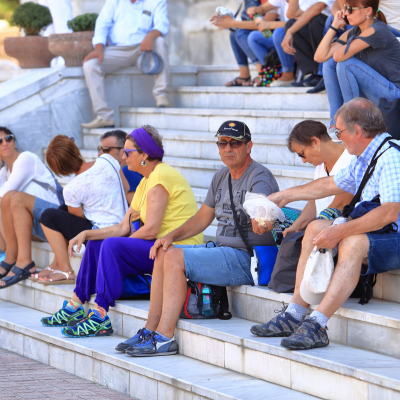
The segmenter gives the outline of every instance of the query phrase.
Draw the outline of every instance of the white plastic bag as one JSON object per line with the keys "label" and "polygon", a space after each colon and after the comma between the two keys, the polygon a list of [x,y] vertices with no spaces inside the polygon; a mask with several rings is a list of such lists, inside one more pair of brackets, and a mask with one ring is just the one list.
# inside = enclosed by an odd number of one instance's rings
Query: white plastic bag
{"label": "white plastic bag", "polygon": [[247,192],[245,196],[245,200],[242,206],[250,217],[255,219],[259,224],[265,227],[265,223],[269,221],[272,225],[277,219],[283,222],[286,218],[284,213],[276,204],[271,201],[263,194],[259,194],[255,193]]}
{"label": "white plastic bag", "polygon": [[329,285],[334,269],[334,265],[332,253],[330,249],[324,253],[320,253],[315,246],[307,262],[304,273],[302,284],[312,293],[316,294],[321,293],[325,293]]}

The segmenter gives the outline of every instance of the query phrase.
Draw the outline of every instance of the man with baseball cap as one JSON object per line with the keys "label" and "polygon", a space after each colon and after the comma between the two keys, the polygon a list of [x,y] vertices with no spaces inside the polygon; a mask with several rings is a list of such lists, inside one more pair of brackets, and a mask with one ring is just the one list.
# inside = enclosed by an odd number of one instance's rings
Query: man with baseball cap
{"label": "man with baseball cap", "polygon": [[[242,207],[247,191],[269,195],[279,190],[277,183],[271,172],[266,168],[252,159],[250,155],[253,144],[249,128],[241,121],[225,121],[216,134],[220,158],[226,166],[218,171],[213,178],[204,203],[197,213],[184,224],[164,237],[156,241],[150,252],[150,257],[155,258],[149,314],[146,325],[132,338],[117,346],[117,350],[125,349],[126,353],[133,356],[152,356],[174,354],[178,353],[178,345],[174,337],[174,330],[186,298],[187,288],[187,279],[197,282],[220,286],[235,286],[253,283],[250,268],[250,256],[235,224],[230,198],[229,179],[231,177],[233,199],[237,217],[243,232],[251,246],[275,244],[270,232],[259,236],[253,232],[251,220]],[[202,232],[217,218],[218,224],[215,243],[211,243],[193,246],[175,245],[171,244]]]}

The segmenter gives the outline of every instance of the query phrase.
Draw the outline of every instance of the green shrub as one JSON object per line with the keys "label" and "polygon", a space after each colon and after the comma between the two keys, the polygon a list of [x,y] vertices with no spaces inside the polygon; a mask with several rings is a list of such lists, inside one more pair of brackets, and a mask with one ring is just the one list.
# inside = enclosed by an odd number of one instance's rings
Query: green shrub
{"label": "green shrub", "polygon": [[98,16],[98,14],[94,13],[88,13],[76,17],[68,22],[68,27],[74,31],[74,32],[87,31],[94,31],[95,27],[95,23]]}
{"label": "green shrub", "polygon": [[31,2],[27,2],[17,7],[14,12],[12,19],[12,23],[24,29],[26,35],[38,35],[41,30],[46,27],[52,23],[52,19],[51,14],[48,8]]}

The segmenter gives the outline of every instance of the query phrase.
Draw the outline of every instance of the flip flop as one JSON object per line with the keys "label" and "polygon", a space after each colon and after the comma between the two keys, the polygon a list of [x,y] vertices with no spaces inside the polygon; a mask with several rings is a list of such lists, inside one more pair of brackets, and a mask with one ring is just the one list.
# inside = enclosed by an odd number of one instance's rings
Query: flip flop
{"label": "flip flop", "polygon": [[65,272],[58,270],[54,270],[54,272],[47,277],[49,277],[52,275],[57,273],[62,274],[64,275],[66,279],[59,280],[55,280],[53,281],[50,277],[48,281],[46,281],[39,279],[37,282],[41,284],[48,285],[53,285],[70,284],[74,284],[76,283],[75,279],[69,279],[69,276],[73,274],[75,272]]}
{"label": "flip flop", "polygon": [[14,265],[11,270],[15,275],[11,277],[6,276],[8,277],[3,278],[3,282],[6,282],[6,285],[2,286],[0,286],[0,289],[4,289],[29,278],[31,274],[29,270],[36,266],[35,265],[34,261],[27,266],[22,269]]}
{"label": "flip flop", "polygon": [[29,278],[30,280],[35,281],[35,282],[39,280],[40,276],[39,278],[39,273],[43,271],[53,271],[51,267],[50,269],[50,266],[48,266],[38,273],[33,273]]}
{"label": "flip flop", "polygon": [[3,260],[0,264],[1,267],[7,271],[3,274],[0,274],[0,279],[2,279],[7,276],[8,273],[12,268],[15,264],[16,263],[10,264],[9,264],[4,261]]}

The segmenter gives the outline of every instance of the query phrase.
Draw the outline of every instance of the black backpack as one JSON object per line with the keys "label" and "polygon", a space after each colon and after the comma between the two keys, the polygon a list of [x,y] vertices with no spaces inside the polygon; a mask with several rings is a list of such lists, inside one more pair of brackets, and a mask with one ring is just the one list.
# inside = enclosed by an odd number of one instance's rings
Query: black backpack
{"label": "black backpack", "polygon": [[212,316],[206,316],[202,315],[203,305],[202,289],[203,285],[202,283],[198,283],[188,280],[187,285],[187,293],[185,302],[182,310],[180,316],[181,319],[214,319],[218,318],[222,320],[227,320],[233,317],[229,310],[229,305],[226,288],[224,287],[209,285],[212,292],[212,304],[214,312]]}

